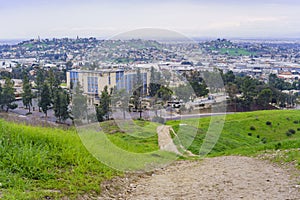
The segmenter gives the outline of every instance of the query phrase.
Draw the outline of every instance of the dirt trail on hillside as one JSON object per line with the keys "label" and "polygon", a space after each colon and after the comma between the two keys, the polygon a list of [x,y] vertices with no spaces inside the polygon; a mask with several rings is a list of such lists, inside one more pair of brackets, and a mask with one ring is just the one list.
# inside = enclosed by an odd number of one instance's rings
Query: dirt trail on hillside
{"label": "dirt trail on hillside", "polygon": [[[228,156],[224,157],[208,158],[201,161],[178,161],[167,167],[156,171],[147,175],[138,175],[120,179],[113,180],[103,188],[103,195],[102,199],[132,199],[130,200],[143,199],[201,199],[205,200],[210,199],[230,200],[241,199],[258,200],[289,199],[300,200],[300,185],[300,180],[299,175],[292,174],[288,171],[266,161],[254,158],[235,156]],[[118,188],[118,190],[114,190],[111,188]]]}
{"label": "dirt trail on hillside", "polygon": [[184,148],[182,144],[180,144],[177,146],[175,145],[170,133],[171,131],[174,135],[174,136],[178,138],[177,134],[175,132],[171,126],[162,125],[157,127],[158,140],[159,148],[162,150],[172,152],[177,154],[178,155],[184,155],[181,153],[183,153],[189,156],[196,156],[191,152]]}
{"label": "dirt trail on hillside", "polygon": [[171,137],[170,132],[171,127],[170,126],[166,126],[162,125],[157,127],[158,139],[158,143],[161,150],[163,150],[175,153],[179,155],[181,155],[181,154],[178,150],[173,141]]}

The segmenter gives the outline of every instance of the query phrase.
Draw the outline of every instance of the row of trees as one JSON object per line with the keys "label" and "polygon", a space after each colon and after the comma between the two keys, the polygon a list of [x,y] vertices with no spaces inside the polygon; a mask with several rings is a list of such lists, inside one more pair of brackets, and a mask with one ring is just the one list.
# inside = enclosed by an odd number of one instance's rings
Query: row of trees
{"label": "row of trees", "polygon": [[[50,108],[52,107],[54,112],[55,117],[57,118],[59,122],[63,122],[67,119],[72,117],[70,113],[69,105],[71,100],[70,95],[67,91],[60,87],[61,81],[60,77],[53,70],[45,71],[41,69],[39,69],[37,73],[36,80],[37,97],[38,101],[39,110],[41,109],[45,114],[47,118],[47,113]],[[25,94],[25,89],[24,92]]]}
{"label": "row of trees", "polygon": [[269,109],[270,103],[278,105],[280,107],[285,107],[288,105],[292,105],[295,103],[296,97],[290,94],[283,93],[282,90],[288,89],[292,89],[292,85],[284,81],[273,74],[270,73],[268,83],[263,82],[248,76],[235,76],[231,70],[225,74],[221,73],[225,86],[227,92],[231,103],[236,105],[239,108],[243,110],[260,109]]}

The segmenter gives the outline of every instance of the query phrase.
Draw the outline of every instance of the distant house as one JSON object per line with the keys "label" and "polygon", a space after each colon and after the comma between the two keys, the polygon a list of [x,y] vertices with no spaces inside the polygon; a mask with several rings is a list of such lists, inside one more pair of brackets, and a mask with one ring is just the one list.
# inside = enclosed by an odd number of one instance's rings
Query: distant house
{"label": "distant house", "polygon": [[284,79],[293,79],[294,77],[294,75],[289,71],[284,71],[286,72],[282,72],[278,74],[278,77]]}

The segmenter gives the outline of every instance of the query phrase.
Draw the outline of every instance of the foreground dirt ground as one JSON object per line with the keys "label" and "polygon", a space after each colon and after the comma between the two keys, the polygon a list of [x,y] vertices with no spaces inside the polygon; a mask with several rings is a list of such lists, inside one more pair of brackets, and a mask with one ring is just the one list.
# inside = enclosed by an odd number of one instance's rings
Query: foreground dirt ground
{"label": "foreground dirt ground", "polygon": [[284,169],[267,161],[254,158],[235,156],[223,156],[225,157],[207,158],[201,161],[178,161],[167,167],[147,174],[131,175],[124,178],[117,178],[103,184],[103,196],[99,199],[130,199],[134,200],[139,199],[201,199],[228,199],[232,200],[237,199],[262,200],[279,199],[300,200],[300,179],[298,171]]}

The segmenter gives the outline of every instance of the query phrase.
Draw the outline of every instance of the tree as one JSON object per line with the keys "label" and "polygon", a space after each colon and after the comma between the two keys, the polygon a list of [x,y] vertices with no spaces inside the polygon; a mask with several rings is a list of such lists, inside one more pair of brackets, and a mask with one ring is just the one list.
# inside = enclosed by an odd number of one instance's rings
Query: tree
{"label": "tree", "polygon": [[149,87],[149,96],[154,97],[157,93],[157,92],[160,88],[161,79],[161,75],[158,71],[157,73],[154,67],[151,67],[151,71]]}
{"label": "tree", "polygon": [[42,87],[41,94],[41,99],[39,103],[39,107],[41,107],[43,112],[44,112],[46,117],[47,117],[47,112],[49,109],[51,105],[51,100],[49,86],[48,87],[47,83],[44,83]]}
{"label": "tree", "polygon": [[72,61],[67,61],[66,64],[66,71],[71,70],[73,65]]}
{"label": "tree", "polygon": [[174,89],[176,95],[179,99],[185,101],[183,102],[188,102],[192,96],[193,95],[193,91],[191,90],[193,90],[190,86],[186,85],[180,85]]}
{"label": "tree", "polygon": [[58,88],[60,84],[60,82],[55,73],[53,69],[50,69],[48,73],[48,77],[47,82],[48,80],[49,86],[50,96],[52,101],[50,102],[53,102],[54,98],[54,93],[57,88],[58,90]]}
{"label": "tree", "polygon": [[257,101],[259,105],[260,105],[264,108],[262,109],[267,109],[267,107],[270,102],[272,98],[272,91],[268,88],[264,89],[258,94],[258,96]]}
{"label": "tree", "polygon": [[3,96],[2,98],[2,93],[3,91],[1,83],[0,84],[0,106],[2,106]]}
{"label": "tree", "polygon": [[17,104],[13,104],[13,103],[15,100],[14,87],[13,89],[14,84],[12,80],[10,78],[6,78],[5,80],[5,84],[2,89],[2,93],[1,100],[2,98],[2,102],[1,106],[3,110],[4,106],[6,107],[6,111],[7,113],[9,109],[13,109],[17,108]]}
{"label": "tree", "polygon": [[234,83],[235,81],[235,74],[234,76],[233,71],[229,70],[231,71],[228,71],[228,72],[224,74],[222,72],[222,77],[225,85],[227,85],[229,83]]}
{"label": "tree", "polygon": [[237,85],[231,82],[229,82],[225,87],[228,94],[231,102],[235,99],[236,95],[239,92],[238,89]]}
{"label": "tree", "polygon": [[243,78],[243,80],[241,86],[241,90],[243,94],[243,98],[242,105],[244,108],[249,108],[252,103],[253,103],[254,97],[258,96],[257,95],[257,91],[256,89],[259,84],[258,80],[251,78],[247,76],[248,77]]}
{"label": "tree", "polygon": [[205,73],[204,71],[204,77],[206,77],[205,82],[206,80],[206,83],[210,89],[211,92],[216,92],[223,88],[224,86],[223,81],[220,80],[220,76],[219,72],[210,72],[206,71]]}
{"label": "tree", "polygon": [[207,90],[207,85],[204,83],[202,83],[194,81],[192,82],[190,82],[190,84],[194,91],[196,96],[199,97],[206,96],[209,92],[208,88]]}
{"label": "tree", "polygon": [[30,109],[32,105],[33,94],[32,93],[32,87],[27,76],[25,75],[27,74],[23,74],[23,89],[22,98],[23,104],[27,109],[28,107],[28,112],[29,114],[31,110]]}
{"label": "tree", "polygon": [[69,96],[67,92],[61,88],[59,88],[54,91],[53,108],[55,117],[58,118],[59,123],[64,121],[70,117],[69,112],[69,105],[70,101]]}
{"label": "tree", "polygon": [[[195,97],[199,97],[207,95],[209,93],[209,89],[208,91],[207,86],[202,76],[201,72],[197,71],[192,71],[190,72],[184,73],[183,75],[189,83],[193,90],[194,95],[193,93],[192,97],[197,96]],[[209,76],[209,72],[206,72],[205,75]]]}
{"label": "tree", "polygon": [[157,94],[158,98],[163,99],[161,100],[165,102],[171,99],[173,92],[172,90],[164,86],[161,86],[159,90],[158,89]]}
{"label": "tree", "polygon": [[269,86],[272,87],[276,88],[277,89],[282,91],[283,90],[288,90],[292,89],[292,85],[290,83],[286,82],[283,80],[277,77],[278,76],[274,74],[270,74],[269,77]]}
{"label": "tree", "polygon": [[100,104],[101,105],[97,106],[96,111],[98,121],[101,122],[105,120],[109,120],[110,103],[110,98],[111,100],[110,94],[108,92],[108,87],[106,86],[105,85],[104,89],[101,94],[100,100]]}
{"label": "tree", "polygon": [[141,102],[142,95],[141,90],[142,86],[139,87],[135,90],[134,90],[133,94],[130,99],[130,103],[133,104],[135,110],[138,110],[140,106]]}
{"label": "tree", "polygon": [[[37,91],[38,105],[40,104],[41,98],[41,93],[43,85],[45,81],[45,74],[44,70],[39,68],[37,72],[36,79],[36,87]],[[40,109],[40,105],[39,108],[39,112],[41,111]]]}
{"label": "tree", "polygon": [[135,88],[137,89],[135,90],[140,90],[139,92],[142,96],[143,92],[143,87],[144,89],[143,80],[143,79],[140,68],[138,68],[137,71],[136,79],[136,83],[134,87]]}
{"label": "tree", "polygon": [[83,91],[79,82],[78,82],[75,87],[73,96],[72,97],[72,111],[73,119],[75,120],[82,121],[82,120],[87,118],[87,97],[83,95]]}
{"label": "tree", "polygon": [[121,108],[123,113],[123,119],[125,119],[126,110],[128,110],[129,104],[130,96],[125,89],[123,89],[117,90],[116,87],[113,91],[113,94],[111,98],[112,103],[113,107],[117,108]]}

